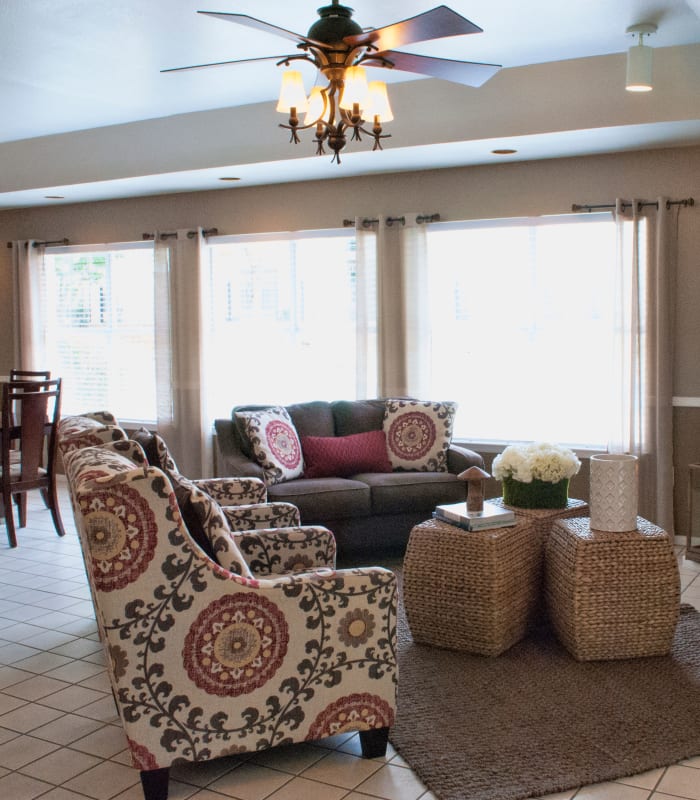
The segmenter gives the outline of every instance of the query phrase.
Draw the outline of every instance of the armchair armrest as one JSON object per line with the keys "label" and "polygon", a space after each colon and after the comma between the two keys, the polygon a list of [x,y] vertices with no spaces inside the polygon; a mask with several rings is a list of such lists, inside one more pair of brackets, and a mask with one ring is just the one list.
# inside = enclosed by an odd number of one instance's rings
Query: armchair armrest
{"label": "armchair armrest", "polygon": [[238,532],[232,532],[231,536],[237,545],[252,573],[256,576],[312,571],[324,567],[335,568],[336,550],[335,538],[327,528],[320,526],[287,527],[289,528]]}
{"label": "armchair armrest", "polygon": [[298,508],[291,503],[281,502],[270,502],[236,506],[222,506],[222,510],[232,531],[244,531],[280,528],[300,525],[300,516]]}
{"label": "armchair armrest", "polygon": [[465,447],[451,443],[447,453],[447,459],[448,471],[453,474],[458,474],[472,466],[476,466],[484,468],[484,461],[482,456],[478,453]]}
{"label": "armchair armrest", "polygon": [[196,486],[218,502],[221,506],[234,506],[264,503],[267,498],[267,490],[263,481],[254,477],[231,477],[227,478],[197,479],[192,481]]}
{"label": "armchair armrest", "polygon": [[250,476],[262,479],[264,474],[262,467],[256,461],[252,460],[242,452],[236,437],[235,426],[231,419],[215,419],[217,458],[217,471],[225,475],[234,476]]}

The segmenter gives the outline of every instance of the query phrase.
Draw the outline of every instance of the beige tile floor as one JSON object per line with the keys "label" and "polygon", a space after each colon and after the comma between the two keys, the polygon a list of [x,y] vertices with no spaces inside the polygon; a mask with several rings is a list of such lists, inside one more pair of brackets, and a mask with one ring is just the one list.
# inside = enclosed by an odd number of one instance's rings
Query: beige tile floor
{"label": "beige tile floor", "polygon": [[[18,532],[20,546],[13,550],[7,548],[4,527],[0,522],[0,799],[5,800],[142,800],[138,774],[130,765],[123,733],[114,710],[69,504],[62,491],[66,538],[59,539],[39,498],[30,498],[29,527]],[[312,745],[306,744],[172,770],[170,800],[369,800],[436,800],[391,746],[385,758],[368,761],[360,758],[358,736],[350,735]],[[549,796],[547,800],[642,800],[669,798],[700,800],[700,757],[612,783],[599,784]],[[700,608],[700,565],[683,559],[681,546],[677,548],[683,584],[683,599]]]}

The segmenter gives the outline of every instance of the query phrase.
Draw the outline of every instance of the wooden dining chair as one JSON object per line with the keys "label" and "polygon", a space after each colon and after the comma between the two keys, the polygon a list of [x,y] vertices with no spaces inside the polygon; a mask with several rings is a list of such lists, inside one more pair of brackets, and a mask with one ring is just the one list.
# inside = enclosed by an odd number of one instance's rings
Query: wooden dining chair
{"label": "wooden dining chair", "polygon": [[17,369],[10,369],[10,382],[25,381],[46,381],[51,379],[51,370],[36,371]]}
{"label": "wooden dining chair", "polygon": [[[33,381],[46,381],[51,379],[51,370],[28,370],[17,368],[11,368],[9,377],[10,383]],[[42,496],[45,506],[49,509],[49,502],[46,490],[42,490]],[[26,517],[26,495],[21,495],[22,511]],[[15,444],[15,449],[17,448],[17,444]]]}
{"label": "wooden dining chair", "polygon": [[2,500],[9,543],[12,548],[17,546],[13,505],[13,497],[19,512],[19,528],[26,527],[26,493],[35,489],[41,490],[51,514],[54,526],[58,535],[63,536],[65,532],[61,520],[55,476],[57,427],[60,418],[61,378],[53,380],[7,383],[2,386],[2,417],[0,478],[2,483]]}

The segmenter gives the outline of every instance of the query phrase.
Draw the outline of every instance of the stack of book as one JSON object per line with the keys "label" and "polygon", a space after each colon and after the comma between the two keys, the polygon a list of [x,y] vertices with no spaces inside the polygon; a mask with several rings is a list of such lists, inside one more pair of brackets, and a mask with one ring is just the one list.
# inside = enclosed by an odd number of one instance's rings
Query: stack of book
{"label": "stack of book", "polygon": [[436,519],[462,528],[466,530],[471,531],[512,526],[517,523],[514,512],[510,510],[485,501],[483,505],[483,510],[478,512],[467,511],[466,502],[438,505],[433,515]]}

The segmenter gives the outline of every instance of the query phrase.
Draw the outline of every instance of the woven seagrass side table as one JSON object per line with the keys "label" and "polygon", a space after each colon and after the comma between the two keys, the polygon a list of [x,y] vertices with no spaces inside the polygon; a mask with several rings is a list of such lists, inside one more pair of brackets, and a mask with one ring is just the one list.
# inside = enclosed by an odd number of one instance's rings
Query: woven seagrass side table
{"label": "woven seagrass side table", "polygon": [[415,526],[411,531],[403,566],[404,603],[411,633],[416,642],[488,656],[499,655],[525,636],[537,606],[542,584],[543,552],[541,538],[529,520],[520,520],[515,526],[474,531],[467,530],[433,519]]}
{"label": "woven seagrass side table", "polygon": [[669,535],[662,529],[638,516],[636,531],[614,532],[591,530],[588,517],[556,521],[546,544],[545,591],[550,619],[558,637],[567,650],[579,661],[633,658],[669,654],[680,610],[680,581],[678,567]]}

